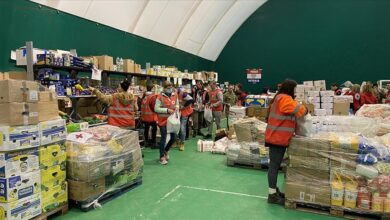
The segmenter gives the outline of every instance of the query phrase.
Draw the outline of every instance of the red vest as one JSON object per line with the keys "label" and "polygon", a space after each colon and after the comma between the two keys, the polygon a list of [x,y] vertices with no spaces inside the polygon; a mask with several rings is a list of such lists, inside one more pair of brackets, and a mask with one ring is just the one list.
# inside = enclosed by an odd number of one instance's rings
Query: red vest
{"label": "red vest", "polygon": [[[215,89],[217,90],[211,91],[213,90],[209,91],[209,95],[210,103],[213,104],[219,102],[218,97],[218,93],[222,93],[221,92],[219,89]],[[212,107],[212,111],[223,111],[223,107],[222,103],[217,107]]]}
{"label": "red vest", "polygon": [[134,117],[135,113],[132,104],[126,105],[121,104],[119,100],[114,95],[113,97],[113,102],[111,106],[109,107],[108,112],[108,124],[111,125],[121,127],[135,127],[135,119]]}
{"label": "red vest", "polygon": [[[158,100],[159,99],[161,104],[161,108],[166,108],[170,109],[175,110],[176,102],[176,97],[173,93],[169,99],[167,96],[161,94],[158,96]],[[158,120],[158,125],[161,127],[163,127],[167,125],[167,120],[170,115],[168,112],[163,114],[159,113],[157,114]]]}
{"label": "red vest", "polygon": [[[188,105],[188,106],[181,109],[180,110],[181,116],[183,117],[187,117],[191,115],[193,111],[192,105]],[[183,96],[184,94],[182,91],[179,95],[179,98],[180,104],[184,104],[186,102],[183,100]]]}
{"label": "red vest", "polygon": [[283,94],[279,94],[275,99],[270,109],[270,113],[268,119],[268,124],[265,133],[265,142],[271,144],[281,146],[288,147],[290,140],[294,134],[296,126],[296,119],[295,115],[299,110],[302,104],[298,104],[296,108],[292,114],[288,114],[282,113],[279,109],[278,102],[282,97],[288,95]]}
{"label": "red vest", "polygon": [[388,91],[386,95],[385,102],[386,104],[390,104],[390,91]]}
{"label": "red vest", "polygon": [[353,96],[353,110],[355,113],[359,110],[361,106],[360,105],[360,93],[355,93],[357,92],[350,91],[348,94],[352,96]]}
{"label": "red vest", "polygon": [[360,100],[361,105],[368,104],[378,104],[377,98],[371,93],[361,93],[361,102]]}
{"label": "red vest", "polygon": [[150,107],[151,101],[154,97],[155,99],[155,95],[146,95],[142,101],[141,104],[141,121],[143,122],[152,123],[157,121],[157,115]]}

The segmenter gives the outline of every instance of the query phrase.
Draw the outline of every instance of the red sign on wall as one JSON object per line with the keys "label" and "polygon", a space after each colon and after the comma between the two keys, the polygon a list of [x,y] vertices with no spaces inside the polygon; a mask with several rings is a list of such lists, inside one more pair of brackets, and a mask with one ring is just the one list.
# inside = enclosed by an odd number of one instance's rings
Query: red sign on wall
{"label": "red sign on wall", "polygon": [[262,77],[262,69],[248,69],[246,70],[247,78],[248,82],[251,83],[255,84],[260,82],[260,81]]}

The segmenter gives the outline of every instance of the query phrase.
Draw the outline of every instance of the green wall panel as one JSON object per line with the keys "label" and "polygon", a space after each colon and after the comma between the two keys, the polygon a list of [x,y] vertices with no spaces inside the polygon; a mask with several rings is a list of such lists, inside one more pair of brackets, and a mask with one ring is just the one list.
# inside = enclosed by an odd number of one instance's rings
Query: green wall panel
{"label": "green wall panel", "polygon": [[[259,92],[263,86],[273,86],[286,78],[291,78],[300,82],[304,80],[311,80],[326,79],[329,84],[333,82],[341,83],[347,80],[351,80],[356,83],[360,83],[364,80],[390,79],[390,0],[269,0],[252,15],[239,29],[230,40],[216,62],[215,67],[220,76],[221,80],[236,82],[245,82],[246,89],[252,92]],[[263,78],[261,84],[251,85],[246,83],[245,69],[255,67],[263,67]]]}
{"label": "green wall panel", "polygon": [[159,43],[103,25],[99,25],[94,22],[45,7],[40,7],[35,3],[24,0],[0,0],[0,71],[5,71],[15,69],[15,63],[9,60],[10,51],[24,45],[26,41],[34,41],[34,47],[49,49],[62,49],[66,50],[76,48],[79,55],[97,55],[108,54],[114,57],[132,58],[144,67],[146,62],[151,62],[152,65],[172,65],[176,66],[181,70],[188,69],[189,71],[198,70],[211,70],[213,67],[213,62]]}

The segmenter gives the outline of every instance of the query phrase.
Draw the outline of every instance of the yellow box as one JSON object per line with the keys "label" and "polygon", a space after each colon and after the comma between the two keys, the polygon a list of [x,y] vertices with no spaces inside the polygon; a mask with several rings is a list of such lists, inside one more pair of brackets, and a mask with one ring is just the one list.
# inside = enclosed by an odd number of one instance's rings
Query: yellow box
{"label": "yellow box", "polygon": [[42,169],[46,169],[48,167],[59,165],[62,167],[66,167],[66,155],[65,146],[60,143],[55,143],[57,144],[46,145],[48,146],[43,146],[39,148],[39,154],[40,166]]}
{"label": "yellow box", "polygon": [[54,166],[50,167],[49,167],[45,169],[41,169],[41,182],[42,188],[46,187],[51,188],[49,187],[54,187],[61,184],[66,178],[66,168],[59,165]]}
{"label": "yellow box", "polygon": [[42,187],[42,212],[45,213],[62,206],[63,205],[67,203],[68,199],[68,185],[66,181],[65,181],[61,183],[61,184],[54,187],[43,189]]}

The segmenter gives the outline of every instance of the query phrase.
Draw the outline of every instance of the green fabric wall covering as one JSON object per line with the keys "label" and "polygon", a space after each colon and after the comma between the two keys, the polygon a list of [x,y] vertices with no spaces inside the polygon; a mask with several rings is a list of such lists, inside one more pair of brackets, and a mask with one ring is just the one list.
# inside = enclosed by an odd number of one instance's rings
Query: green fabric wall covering
{"label": "green fabric wall covering", "polygon": [[326,79],[329,87],[332,82],[341,83],[347,80],[360,84],[364,80],[376,81],[380,79],[390,79],[390,1],[386,0],[270,0],[261,7],[241,26],[228,43],[216,62],[215,67],[220,76],[220,80],[246,82],[245,68],[263,67],[263,79],[260,84],[254,85],[245,84],[246,89],[252,92],[259,92],[263,86],[273,86],[286,78],[291,78],[298,81]]}
{"label": "green fabric wall covering", "polygon": [[181,70],[188,69],[189,71],[198,70],[212,70],[213,66],[213,62],[168,46],[128,33],[103,25],[98,25],[94,22],[45,7],[40,7],[35,3],[24,0],[0,0],[0,20],[1,24],[0,33],[0,71],[4,71],[16,69],[15,62],[10,61],[10,51],[24,45],[26,41],[33,41],[35,47],[49,49],[77,49],[78,55],[100,55],[107,54],[113,56],[114,60],[118,56],[125,58],[131,58],[144,67],[146,62],[151,62],[152,65],[172,65],[176,66]]}

